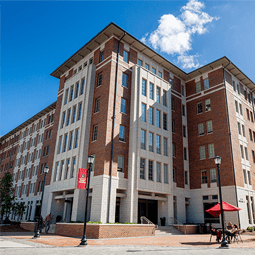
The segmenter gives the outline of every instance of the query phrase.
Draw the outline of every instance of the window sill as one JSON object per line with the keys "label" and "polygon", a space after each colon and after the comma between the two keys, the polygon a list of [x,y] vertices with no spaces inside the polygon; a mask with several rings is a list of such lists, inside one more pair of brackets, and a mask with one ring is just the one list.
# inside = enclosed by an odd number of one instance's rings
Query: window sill
{"label": "window sill", "polygon": [[123,143],[127,143],[124,141],[119,140],[119,142]]}

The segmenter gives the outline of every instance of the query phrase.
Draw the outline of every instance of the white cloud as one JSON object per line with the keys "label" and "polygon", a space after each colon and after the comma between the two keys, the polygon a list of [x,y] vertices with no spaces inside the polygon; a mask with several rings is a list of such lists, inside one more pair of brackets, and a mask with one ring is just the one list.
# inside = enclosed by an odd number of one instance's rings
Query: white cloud
{"label": "white cloud", "polygon": [[183,68],[191,68],[200,66],[197,59],[198,55],[194,55],[188,56],[188,51],[192,50],[192,35],[196,33],[203,34],[208,31],[205,25],[220,18],[215,17],[211,17],[208,13],[201,11],[205,7],[204,3],[200,2],[197,0],[190,0],[186,5],[181,8],[181,14],[177,17],[171,14],[166,14],[162,16],[159,21],[159,26],[154,32],[148,33],[141,39],[143,43],[147,43],[151,44],[154,49],[167,53],[167,54],[178,55],[177,60],[181,63]]}
{"label": "white cloud", "polygon": [[177,57],[178,62],[180,62],[181,63],[183,68],[188,69],[194,68],[198,68],[200,65],[197,59],[195,59],[199,56],[197,55],[182,55]]}

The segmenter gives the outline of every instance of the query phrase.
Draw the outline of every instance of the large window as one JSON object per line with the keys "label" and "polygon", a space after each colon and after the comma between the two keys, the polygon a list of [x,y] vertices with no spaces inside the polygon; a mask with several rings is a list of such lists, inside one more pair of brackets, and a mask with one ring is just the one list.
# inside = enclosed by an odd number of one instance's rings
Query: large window
{"label": "large window", "polygon": [[201,146],[199,147],[200,153],[200,159],[205,159],[206,157],[205,150],[205,146]]}
{"label": "large window", "polygon": [[163,105],[166,106],[167,106],[167,91],[163,90]]}
{"label": "large window", "polygon": [[164,164],[164,183],[168,183],[168,165],[166,164]]}
{"label": "large window", "polygon": [[142,79],[142,95],[145,96],[146,96],[147,92],[147,81],[144,79]]}
{"label": "large window", "polygon": [[124,143],[125,139],[125,127],[121,125],[120,124],[119,137],[119,141],[123,141]]}
{"label": "large window", "polygon": [[146,104],[142,103],[141,106],[141,121],[147,122],[146,121]]}
{"label": "large window", "polygon": [[206,99],[208,100],[205,100],[205,112],[211,111],[211,106],[210,99]]}
{"label": "large window", "polygon": [[85,78],[83,78],[81,83],[81,87],[80,94],[81,96],[84,92]]}
{"label": "large window", "polygon": [[156,164],[157,174],[157,182],[161,182],[161,163],[157,162]]}
{"label": "large window", "polygon": [[189,181],[188,183],[188,171],[185,171],[184,174],[185,174],[184,179],[185,177],[185,185],[188,185]]}
{"label": "large window", "polygon": [[196,84],[196,93],[202,92],[201,91],[201,84],[202,83],[198,82]]}
{"label": "large window", "polygon": [[121,113],[126,113],[126,99],[122,98],[121,99]]}
{"label": "large window", "polygon": [[100,52],[99,62],[102,62],[104,59],[104,50]]}
{"label": "large window", "polygon": [[140,158],[140,179],[145,179],[145,159],[144,158]]}
{"label": "large window", "polygon": [[150,106],[149,109],[149,124],[154,125],[154,116],[153,111],[154,113],[154,108]]}
{"label": "large window", "polygon": [[154,142],[154,134],[150,132],[149,133],[149,151],[153,152]]}
{"label": "large window", "polygon": [[73,113],[72,118],[72,123],[76,122],[75,121],[76,115],[76,111],[77,107],[76,104],[73,108],[73,112],[72,115]]}
{"label": "large window", "polygon": [[126,87],[127,89],[127,81],[128,75],[124,73],[122,73],[122,86]]}
{"label": "large window", "polygon": [[156,127],[160,128],[161,126],[160,122],[161,122],[160,116],[161,112],[158,110],[156,110]]}
{"label": "large window", "polygon": [[204,135],[205,131],[204,133],[204,124],[203,123],[199,123],[198,126],[198,135]]}
{"label": "large window", "polygon": [[74,86],[71,87],[70,95],[69,102],[72,101],[73,98]]}
{"label": "large window", "polygon": [[93,128],[92,141],[97,141],[98,129],[98,125],[95,125]]}
{"label": "large window", "polygon": [[148,163],[148,180],[154,181],[153,180],[153,161],[149,160]]}
{"label": "large window", "polygon": [[66,150],[67,144],[68,134],[65,134],[64,139],[64,141],[63,152],[67,151]]}
{"label": "large window", "polygon": [[214,144],[209,144],[208,147],[209,154],[209,158],[214,158],[215,157],[214,148]]}
{"label": "large window", "polygon": [[215,183],[217,181],[216,178],[216,169],[210,169],[210,181],[211,183]]}
{"label": "large window", "polygon": [[154,85],[155,84],[151,83],[149,85],[149,98],[153,100],[154,98]]}
{"label": "large window", "polygon": [[197,114],[199,114],[203,112],[202,102],[198,102],[200,103],[197,103]]}
{"label": "large window", "polygon": [[129,62],[129,52],[128,52],[124,50],[123,51],[123,61],[127,63]]}
{"label": "large window", "polygon": [[118,157],[118,171],[123,172],[124,170],[124,156],[120,155]]}
{"label": "large window", "polygon": [[149,64],[145,63],[145,67],[148,71],[150,67]]}
{"label": "large window", "polygon": [[73,131],[70,132],[69,143],[68,150],[71,150],[72,149],[73,135]]}
{"label": "large window", "polygon": [[76,165],[76,157],[73,157],[72,161],[71,174],[71,178],[75,177],[74,176],[75,169]]}
{"label": "large window", "polygon": [[244,154],[243,147],[244,146],[240,145],[241,156],[244,160]]}
{"label": "large window", "polygon": [[138,60],[138,66],[143,66],[143,61],[139,59]]}
{"label": "large window", "polygon": [[95,108],[94,112],[96,113],[99,112],[100,106],[100,98],[97,98],[95,104]]}
{"label": "large window", "polygon": [[145,144],[146,140],[146,131],[142,129],[141,130],[141,149],[144,149],[145,151],[146,147],[146,142]]}
{"label": "large window", "polygon": [[75,137],[74,148],[77,148],[78,147],[79,133],[79,129],[76,129],[75,133]]}
{"label": "large window", "polygon": [[164,137],[164,156],[168,156],[168,139]]}
{"label": "large window", "polygon": [[82,103],[80,103],[79,106],[78,112],[77,121],[81,119]]}
{"label": "large window", "polygon": [[62,121],[61,128],[63,128],[65,123],[65,120],[66,112],[63,112],[62,117]]}
{"label": "large window", "polygon": [[202,179],[202,184],[208,183],[207,182],[207,171],[206,170],[202,170],[201,173],[202,177],[201,175]]}
{"label": "large window", "polygon": [[102,79],[103,77],[101,72],[99,75],[98,73],[97,87],[101,86],[102,84]]}
{"label": "large window", "polygon": [[163,113],[163,129],[166,130],[167,130],[167,114],[165,113]]}
{"label": "large window", "polygon": [[64,104],[67,104],[68,99],[69,89],[66,89],[65,98]]}
{"label": "large window", "polygon": [[213,132],[212,121],[212,120],[208,121],[207,122],[207,132],[208,134]]}
{"label": "large window", "polygon": [[209,88],[209,79],[207,78],[208,79],[204,79],[204,90],[210,89]]}
{"label": "large window", "polygon": [[67,117],[66,126],[68,126],[70,122],[71,113],[71,109],[72,108],[68,109]]}
{"label": "large window", "polygon": [[161,137],[158,135],[156,135],[156,152],[159,154],[161,154]]}
{"label": "large window", "polygon": [[79,88],[79,82],[76,83],[75,92],[75,98],[79,97],[78,96]]}
{"label": "large window", "polygon": [[160,87],[156,87],[156,102],[159,103],[160,103],[160,93],[161,95],[160,91]]}

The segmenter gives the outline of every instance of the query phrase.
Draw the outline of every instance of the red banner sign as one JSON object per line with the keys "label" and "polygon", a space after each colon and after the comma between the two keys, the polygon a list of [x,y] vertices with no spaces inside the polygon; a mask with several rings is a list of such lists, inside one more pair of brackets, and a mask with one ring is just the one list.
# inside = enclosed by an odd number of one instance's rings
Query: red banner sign
{"label": "red banner sign", "polygon": [[79,168],[78,176],[77,185],[77,189],[86,189],[87,179],[88,169],[85,169]]}

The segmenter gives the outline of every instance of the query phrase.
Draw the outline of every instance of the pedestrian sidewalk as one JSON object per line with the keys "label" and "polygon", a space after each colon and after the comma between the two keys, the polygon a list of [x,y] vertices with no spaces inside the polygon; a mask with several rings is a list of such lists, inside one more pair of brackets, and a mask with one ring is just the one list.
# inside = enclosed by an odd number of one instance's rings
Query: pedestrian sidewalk
{"label": "pedestrian sidewalk", "polygon": [[[188,248],[191,247],[195,248],[199,247],[204,248],[217,248],[221,245],[214,241],[209,242],[210,238],[210,234],[205,235],[184,235],[174,236],[168,235],[164,236],[142,237],[118,238],[114,239],[88,239],[88,245],[93,246],[124,246],[128,245],[149,246],[167,246]],[[47,234],[49,235],[42,234],[40,239],[32,239],[34,233],[30,232],[29,233],[3,233],[2,238],[6,237],[16,239],[21,239],[25,241],[29,244],[29,242],[48,245],[56,247],[79,246],[81,237],[78,238],[55,235]],[[230,244],[230,248],[255,248],[255,236],[242,235],[243,242],[234,243]]]}

